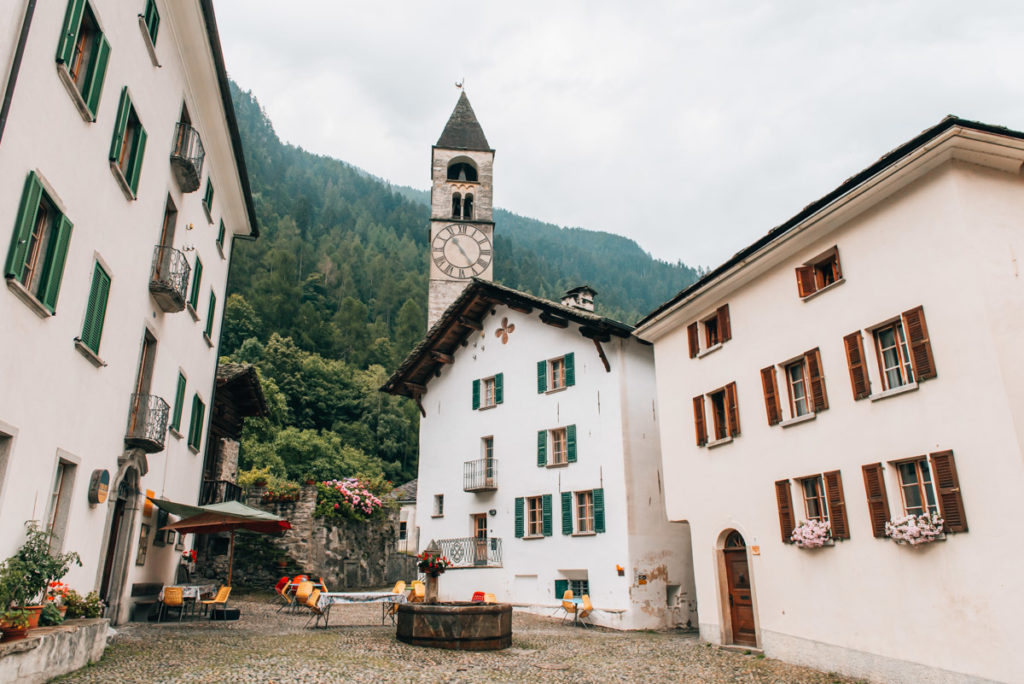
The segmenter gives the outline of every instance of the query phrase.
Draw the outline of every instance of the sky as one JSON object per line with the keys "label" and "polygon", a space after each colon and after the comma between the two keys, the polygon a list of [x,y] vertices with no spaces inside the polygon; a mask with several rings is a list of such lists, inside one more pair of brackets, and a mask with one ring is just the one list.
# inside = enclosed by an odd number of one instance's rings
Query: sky
{"label": "sky", "polygon": [[562,2],[466,3],[324,0],[217,0],[216,11],[229,76],[259,99],[281,139],[315,153],[339,158],[395,184],[430,189],[430,152],[457,101],[461,81],[495,154],[494,206],[555,224],[607,231],[631,237],[657,258],[712,268],[885,154],[949,114],[1024,131],[1024,3],[1009,1],[888,0],[855,2],[734,0],[729,2],[572,0]]}

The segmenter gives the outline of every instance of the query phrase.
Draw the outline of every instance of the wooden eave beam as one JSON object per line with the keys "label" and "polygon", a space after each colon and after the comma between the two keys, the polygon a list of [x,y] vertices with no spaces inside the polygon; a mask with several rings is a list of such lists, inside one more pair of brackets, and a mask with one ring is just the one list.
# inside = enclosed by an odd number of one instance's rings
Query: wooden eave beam
{"label": "wooden eave beam", "polygon": [[452,355],[436,350],[432,350],[431,353],[432,358],[440,363],[445,364],[452,364],[454,360]]}
{"label": "wooden eave beam", "polygon": [[551,314],[547,312],[543,312],[540,316],[540,320],[546,324],[560,328],[567,328],[569,324],[568,320]]}
{"label": "wooden eave beam", "polygon": [[610,342],[610,336],[606,331],[602,331],[594,328],[586,327],[580,327],[580,334],[585,337],[600,342]]}
{"label": "wooden eave beam", "polygon": [[512,310],[520,313],[527,314],[531,314],[534,309],[530,306],[522,304],[510,303],[506,303],[507,307]]}
{"label": "wooden eave beam", "polygon": [[458,316],[457,322],[461,325],[478,331],[482,331],[483,327],[482,323],[478,321],[469,318],[465,316]]}
{"label": "wooden eave beam", "polygon": [[595,338],[591,338],[596,348],[600,358],[605,368],[606,372],[611,372],[610,364],[606,356],[600,341]]}
{"label": "wooden eave beam", "polygon": [[407,380],[404,380],[403,383],[414,395],[421,395],[426,393],[427,389],[425,385],[424,385]]}

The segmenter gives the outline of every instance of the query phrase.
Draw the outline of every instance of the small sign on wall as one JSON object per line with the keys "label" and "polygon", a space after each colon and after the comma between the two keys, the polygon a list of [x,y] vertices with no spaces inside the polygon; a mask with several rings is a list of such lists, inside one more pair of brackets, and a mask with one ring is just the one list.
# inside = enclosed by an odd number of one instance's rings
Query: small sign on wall
{"label": "small sign on wall", "polygon": [[637,578],[637,585],[641,586],[647,584],[648,580],[647,575],[642,573],[638,573]]}
{"label": "small sign on wall", "polygon": [[88,492],[88,499],[90,504],[101,504],[106,502],[108,496],[110,476],[109,471],[102,469],[93,470],[90,480]]}
{"label": "small sign on wall", "polygon": [[751,548],[751,552],[753,556],[759,556],[760,554],[760,546],[758,545],[753,545]]}
{"label": "small sign on wall", "polygon": [[144,503],[143,512],[143,517],[150,517],[153,515],[154,505],[150,499],[155,496],[155,491],[146,489],[145,492],[145,496],[146,498]]}

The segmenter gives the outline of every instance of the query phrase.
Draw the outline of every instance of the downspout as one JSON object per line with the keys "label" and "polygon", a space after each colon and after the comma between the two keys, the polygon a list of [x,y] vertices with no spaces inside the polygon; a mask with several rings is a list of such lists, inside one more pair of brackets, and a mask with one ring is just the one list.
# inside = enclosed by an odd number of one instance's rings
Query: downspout
{"label": "downspout", "polygon": [[23,56],[34,11],[36,0],[28,0],[10,72],[4,94],[2,105],[0,109],[0,142],[2,142],[3,135],[7,121],[13,95]]}

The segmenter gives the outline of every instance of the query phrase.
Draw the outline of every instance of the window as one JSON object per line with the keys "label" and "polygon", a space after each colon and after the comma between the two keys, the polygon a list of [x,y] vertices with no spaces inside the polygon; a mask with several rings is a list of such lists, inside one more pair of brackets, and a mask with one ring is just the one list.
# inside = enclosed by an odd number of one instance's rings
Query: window
{"label": "window", "polygon": [[192,310],[193,316],[198,305],[198,301],[203,268],[202,263],[197,253],[193,270],[192,286],[188,303]]}
{"label": "window", "polygon": [[444,514],[444,494],[436,494],[434,497],[434,502],[433,517],[442,517]]}
{"label": "window", "polygon": [[578,534],[585,535],[605,532],[605,517],[603,489],[596,489],[587,491],[569,492],[561,492],[562,533],[566,535]]}
{"label": "window", "polygon": [[720,343],[719,336],[718,321],[717,317],[713,317],[704,321],[706,348],[709,348]]}
{"label": "window", "polygon": [[923,308],[919,306],[902,313],[899,317],[877,326],[869,331],[874,341],[879,375],[882,386],[882,393],[872,396],[870,392],[870,381],[864,358],[861,331],[856,331],[844,337],[844,341],[854,399],[858,400],[869,396],[881,398],[902,387],[912,388],[915,384],[938,376]]}
{"label": "window", "polygon": [[550,494],[530,497],[516,497],[514,502],[515,508],[515,537],[520,538],[535,538],[551,536],[552,532],[552,498]]}
{"label": "window", "polygon": [[590,533],[594,532],[593,491],[576,492],[576,507],[577,533]]}
{"label": "window", "polygon": [[543,497],[531,497],[527,499],[528,521],[528,525],[527,536],[543,536]]}
{"label": "window", "polygon": [[503,403],[503,374],[500,373],[495,376],[473,381],[473,400],[472,404],[474,410],[491,408],[499,404]]}
{"label": "window", "polygon": [[698,447],[708,445],[708,436],[705,417],[705,397],[710,403],[710,407],[715,434],[715,442],[739,435],[740,429],[736,396],[736,383],[730,383],[729,385],[704,395],[700,395],[693,398],[695,428]]}
{"label": "window", "polygon": [[892,389],[914,382],[913,370],[910,361],[909,352],[901,320],[889,325],[875,330],[874,335],[879,364],[879,368],[883,389]]}
{"label": "window", "polygon": [[37,306],[41,304],[46,313],[54,314],[73,225],[57,208],[55,203],[43,188],[42,183],[35,172],[30,172],[23,192],[4,272],[5,277],[21,285],[23,291],[31,296],[31,303]]}
{"label": "window", "polygon": [[789,388],[791,416],[796,417],[809,413],[805,388],[804,373],[804,364],[802,359],[785,367]]}
{"label": "window", "polygon": [[842,280],[842,276],[837,247],[833,247],[812,259],[796,269],[799,297],[805,298]]}
{"label": "window", "polygon": [[210,222],[213,223],[212,212],[212,204],[214,196],[214,188],[212,184],[212,180],[208,178],[202,202],[203,208]]}
{"label": "window", "polygon": [[110,45],[101,31],[95,15],[90,4],[81,0],[69,0],[55,61],[60,64],[59,73],[73,95],[77,106],[88,121],[95,121],[110,53]]}
{"label": "window", "polygon": [[538,393],[554,391],[573,386],[575,381],[574,353],[569,353],[564,356],[537,362]]}
{"label": "window", "polygon": [[203,423],[205,416],[205,405],[196,393],[193,400],[188,439],[188,445],[191,450],[198,452],[202,443]]}
{"label": "window", "polygon": [[590,594],[589,589],[589,580],[585,579],[559,579],[554,581],[555,589],[555,598],[559,600],[563,598],[567,590],[572,590],[574,598]]}
{"label": "window", "polygon": [[827,522],[829,518],[824,493],[824,487],[822,479],[820,475],[807,478],[800,479],[799,482],[803,494],[805,507],[805,512],[807,520],[815,520],[823,522]]}
{"label": "window", "polygon": [[[840,470],[798,478],[797,482],[804,504],[805,519],[830,523],[832,538],[837,539],[849,539],[850,535],[845,508],[845,501]],[[779,517],[783,543],[791,543],[791,535],[796,523],[789,480],[780,480],[775,483]]]}
{"label": "window", "polygon": [[399,521],[399,540],[403,541],[407,539],[407,521]]}
{"label": "window", "polygon": [[[952,451],[947,450],[892,463],[896,471],[904,513],[917,515],[938,512],[944,521],[943,528],[946,532],[968,532],[963,499],[954,458]],[[869,512],[875,537],[885,537],[885,524],[890,519],[882,463],[875,463],[862,466]]]}
{"label": "window", "polygon": [[79,341],[94,354],[98,354],[104,323],[110,285],[110,277],[98,262],[94,265],[94,271],[88,299],[82,333]]}
{"label": "window", "polygon": [[111,168],[129,199],[136,199],[138,185],[147,137],[147,133],[141,124],[126,86],[122,90],[109,156]]}
{"label": "window", "polygon": [[176,390],[173,410],[171,422],[169,426],[173,432],[180,434],[181,418],[182,417],[186,386],[186,379],[183,373],[179,372],[177,380]]}
{"label": "window", "polygon": [[226,232],[226,228],[223,219],[221,219],[219,224],[218,235],[216,241],[217,248],[220,253],[222,258],[224,257],[224,243]]}
{"label": "window", "polygon": [[468,220],[473,218],[473,194],[467,194],[464,199],[463,206],[463,218]]}
{"label": "window", "polygon": [[576,428],[575,424],[563,427],[538,431],[537,445],[538,443],[537,462],[538,467],[559,466],[577,462],[577,449]]}
{"label": "window", "polygon": [[67,529],[67,522],[69,518],[70,506],[76,469],[76,465],[68,460],[58,458],[56,472],[50,499],[49,510],[47,521],[47,531],[52,535],[50,539],[50,552],[59,552],[62,548]]}
{"label": "window", "polygon": [[[824,378],[821,372],[822,367],[819,348],[806,351],[801,357],[780,364],[786,384],[789,399],[788,403],[789,419],[783,423],[783,428],[802,417],[812,417],[815,413],[828,409],[828,400]],[[773,365],[761,370],[761,375],[768,421],[769,426],[782,422],[782,413],[776,381],[776,371]]]}
{"label": "window", "polygon": [[456,192],[452,196],[452,218],[461,218],[462,210],[461,212],[462,202],[461,194]]}
{"label": "window", "polygon": [[907,514],[921,515],[925,513],[938,513],[938,507],[930,469],[926,459],[922,458],[903,462],[896,464],[899,478],[904,511]]}
{"label": "window", "polygon": [[214,322],[214,318],[216,303],[216,294],[211,290],[209,300],[208,315],[204,332],[204,336],[207,342],[212,344],[212,334]]}
{"label": "window", "polygon": [[154,46],[156,45],[160,20],[159,13],[156,6],[155,0],[147,0],[145,11],[143,17],[147,35]]}
{"label": "window", "polygon": [[474,182],[478,180],[477,170],[472,164],[464,162],[457,162],[449,165],[447,172],[447,180],[451,181]]}
{"label": "window", "polygon": [[[695,358],[709,352],[731,339],[731,323],[728,304],[724,304],[716,309],[712,316],[691,323],[687,328],[689,353],[690,358]],[[700,344],[700,329],[702,325],[704,330],[704,347],[702,352]]]}

